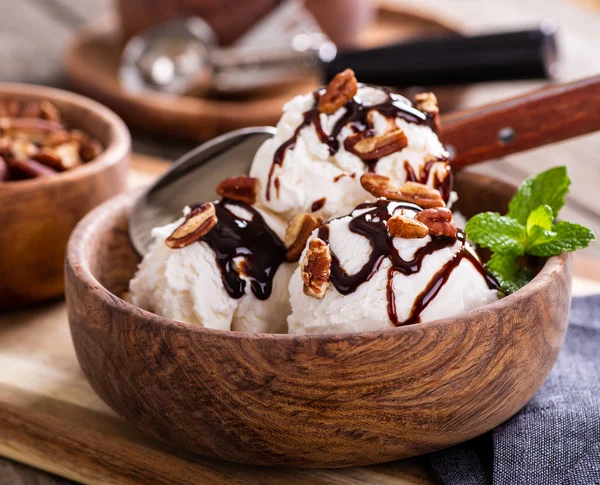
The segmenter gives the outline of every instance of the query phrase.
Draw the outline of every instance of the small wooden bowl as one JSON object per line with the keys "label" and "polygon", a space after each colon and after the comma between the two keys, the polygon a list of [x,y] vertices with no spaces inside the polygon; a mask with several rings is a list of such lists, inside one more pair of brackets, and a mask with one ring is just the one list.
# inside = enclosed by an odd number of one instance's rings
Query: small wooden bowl
{"label": "small wooden bowl", "polygon": [[[340,467],[370,464],[404,458],[437,450],[475,437],[495,427],[519,411],[542,385],[555,361],[565,335],[570,301],[571,259],[568,255],[551,258],[531,284],[499,302],[456,317],[383,331],[321,336],[251,334],[206,329],[176,322],[144,311],[120,299],[139,261],[127,239],[127,218],[136,194],[126,194],[111,201],[87,215],[74,232],[69,243],[66,269],[67,303],[72,334],[79,362],[94,389],[115,411],[145,431],[189,451],[238,462],[261,465],[308,467]],[[483,210],[504,210],[515,188],[492,178],[462,172],[455,177],[463,212],[468,216]]]}
{"label": "small wooden bowl", "polygon": [[19,308],[58,297],[64,293],[64,260],[68,238],[78,221],[90,210],[125,188],[131,142],[129,132],[120,118],[108,109],[93,101],[78,95],[50,88],[17,84],[0,84],[0,99],[8,98],[26,101],[48,100],[57,106],[68,126],[81,129],[103,144],[104,150],[101,155],[89,163],[52,177],[0,183],[0,310]]}

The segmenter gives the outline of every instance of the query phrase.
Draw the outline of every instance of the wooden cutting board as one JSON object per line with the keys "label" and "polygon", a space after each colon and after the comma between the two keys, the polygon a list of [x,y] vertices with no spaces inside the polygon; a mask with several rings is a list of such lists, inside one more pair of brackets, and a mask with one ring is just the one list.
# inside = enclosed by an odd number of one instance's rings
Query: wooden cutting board
{"label": "wooden cutting board", "polygon": [[[64,303],[60,301],[37,309],[0,315],[0,455],[84,483],[123,484],[136,483],[293,484],[344,484],[373,483],[395,485],[436,484],[436,480],[423,459],[414,459],[367,467],[323,470],[275,469],[239,465],[180,452],[138,431],[117,415],[96,396],[80,370],[72,344]],[[147,157],[135,156],[130,182],[133,187],[148,183],[167,166],[165,162]],[[578,261],[575,268],[586,277],[575,280],[575,294],[600,292],[598,262]]]}

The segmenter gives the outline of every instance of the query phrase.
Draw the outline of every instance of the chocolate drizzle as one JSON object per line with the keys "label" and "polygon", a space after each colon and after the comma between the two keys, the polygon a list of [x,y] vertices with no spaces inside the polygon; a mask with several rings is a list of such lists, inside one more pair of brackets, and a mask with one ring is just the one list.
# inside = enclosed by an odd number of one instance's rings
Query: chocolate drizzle
{"label": "chocolate drizzle", "polygon": [[[388,314],[391,321],[395,326],[418,323],[422,312],[438,293],[449,278],[452,272],[464,258],[468,259],[482,276],[490,289],[499,289],[497,284],[465,243],[464,233],[460,232],[458,238],[431,236],[431,241],[416,251],[412,260],[407,261],[401,258],[393,243],[393,239],[387,231],[386,221],[392,216],[388,209],[390,201],[381,199],[371,203],[360,204],[355,210],[372,209],[352,219],[349,223],[350,231],[365,237],[369,240],[371,251],[368,261],[355,273],[350,275],[345,271],[335,253],[331,250],[331,282],[339,293],[346,295],[352,293],[362,284],[369,280],[379,268],[384,258],[389,258],[392,264],[387,273],[388,277],[387,286]],[[461,242],[461,248],[432,278],[424,290],[416,299],[407,320],[403,322],[399,322],[396,310],[394,294],[392,286],[393,276],[397,273],[409,275],[419,272],[425,257],[437,251],[455,244],[457,240]],[[421,208],[411,203],[398,203],[396,210],[405,209],[421,212]],[[324,241],[329,243],[329,225],[319,228],[318,237]]]}
{"label": "chocolate drizzle", "polygon": [[325,205],[327,199],[325,198],[327,197],[324,197],[314,201],[311,206],[311,211],[314,212],[318,211],[319,210]]}
{"label": "chocolate drizzle", "polygon": [[[214,203],[218,222],[202,239],[214,251],[217,263],[220,269],[223,283],[228,294],[235,299],[241,298],[245,293],[246,282],[242,275],[249,279],[252,293],[260,300],[268,299],[272,291],[274,275],[281,263],[285,261],[286,248],[284,244],[266,223],[260,213],[251,206],[242,202],[226,199]],[[238,217],[226,207],[237,206],[251,213],[253,217],[251,221]],[[242,258],[242,263],[237,262],[235,258]],[[193,210],[196,206],[190,206]]]}
{"label": "chocolate drizzle", "polygon": [[[287,151],[295,147],[300,132],[309,125],[313,125],[320,141],[328,146],[330,155],[334,155],[340,148],[338,137],[341,131],[345,126],[349,125],[356,131],[361,131],[368,128],[368,113],[373,110],[390,119],[400,118],[410,123],[428,126],[435,130],[433,115],[421,111],[413,107],[412,103],[407,99],[382,88],[388,98],[380,104],[365,106],[354,98],[345,105],[345,113],[338,119],[333,128],[330,135],[326,134],[321,124],[318,108],[318,104],[322,91],[317,91],[313,93],[314,102],[312,108],[304,113],[303,121],[296,129],[292,137],[280,145],[274,153],[273,162],[270,169],[266,191],[266,199],[270,201],[270,194],[271,180],[276,166],[282,166]],[[368,169],[373,172],[377,159],[367,161]],[[360,87],[365,87],[361,83]]]}

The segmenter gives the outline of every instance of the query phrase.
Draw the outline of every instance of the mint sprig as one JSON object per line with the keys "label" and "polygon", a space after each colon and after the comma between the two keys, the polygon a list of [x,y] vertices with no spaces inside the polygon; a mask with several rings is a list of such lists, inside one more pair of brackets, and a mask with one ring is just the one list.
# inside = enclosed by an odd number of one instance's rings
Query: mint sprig
{"label": "mint sprig", "polygon": [[571,182],[567,174],[566,167],[560,166],[524,180],[509,205],[508,215],[503,216],[497,213],[487,212],[476,215],[468,221],[465,230],[468,238],[482,247],[490,248],[492,256],[487,265],[488,270],[495,276],[504,292],[511,293],[527,284],[534,276],[532,269],[521,265],[524,256],[548,257],[587,247],[595,238],[594,232],[584,226],[564,221],[554,222],[564,204]]}

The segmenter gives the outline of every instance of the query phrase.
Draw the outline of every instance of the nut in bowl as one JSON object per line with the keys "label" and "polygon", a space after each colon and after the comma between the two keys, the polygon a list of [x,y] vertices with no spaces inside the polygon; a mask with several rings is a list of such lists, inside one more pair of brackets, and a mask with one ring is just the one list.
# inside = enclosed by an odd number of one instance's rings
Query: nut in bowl
{"label": "nut in bowl", "polygon": [[63,265],[68,237],[79,220],[90,210],[112,196],[124,190],[130,149],[130,138],[126,126],[113,112],[93,101],[78,95],[50,88],[15,84],[0,84],[0,224],[3,229],[0,234],[0,274],[11,276],[0,278],[0,309],[16,309],[62,296],[64,286],[64,274]]}
{"label": "nut in bowl", "polygon": [[[350,72],[343,73],[343,88],[328,97],[328,89],[339,89],[339,82],[288,103],[275,135],[258,148],[248,176],[229,177],[216,187],[221,200],[188,205],[181,218],[151,231],[155,241],[141,261],[127,239],[128,219],[137,194],[125,194],[96,209],[81,222],[70,240],[66,266],[67,302],[73,339],[80,364],[95,390],[109,405],[140,428],[189,451],[243,463],[280,466],[337,467],[377,463],[426,453],[475,437],[510,418],[531,398],[551,370],[565,335],[570,298],[571,262],[567,252],[587,245],[594,237],[589,229],[555,220],[570,185],[563,166],[527,180],[520,189],[478,174],[458,173],[454,185],[446,153],[437,136],[437,113],[434,96],[419,96],[414,104],[381,88],[357,84]],[[455,221],[449,205],[470,219],[464,232]],[[493,252],[486,266],[470,239]],[[366,151],[354,151],[359,140],[368,140]],[[130,289],[130,303],[119,298]]]}

